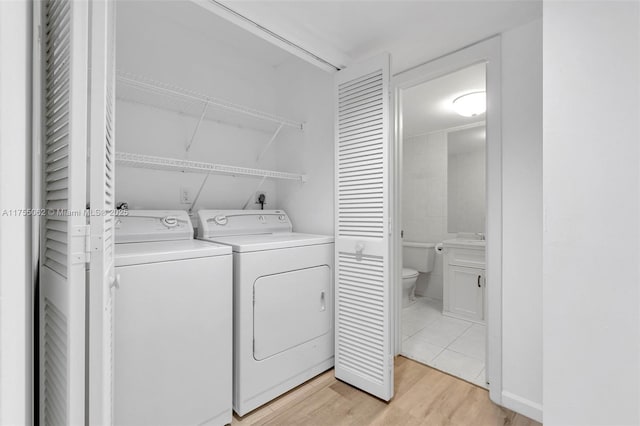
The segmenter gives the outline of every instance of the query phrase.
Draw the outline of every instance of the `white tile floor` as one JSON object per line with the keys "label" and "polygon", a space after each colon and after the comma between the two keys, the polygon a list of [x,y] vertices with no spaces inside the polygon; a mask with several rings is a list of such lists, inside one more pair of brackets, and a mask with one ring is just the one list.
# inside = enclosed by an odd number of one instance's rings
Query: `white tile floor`
{"label": "white tile floor", "polygon": [[421,297],[416,297],[416,301],[410,306],[402,310],[402,355],[438,369],[485,388],[487,387],[485,379],[485,356],[486,326],[442,315],[442,301]]}

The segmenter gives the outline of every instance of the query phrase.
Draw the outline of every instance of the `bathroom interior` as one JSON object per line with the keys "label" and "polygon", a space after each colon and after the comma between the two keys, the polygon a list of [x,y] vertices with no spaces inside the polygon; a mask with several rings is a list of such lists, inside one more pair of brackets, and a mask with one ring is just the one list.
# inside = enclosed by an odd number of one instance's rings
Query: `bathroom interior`
{"label": "bathroom interior", "polygon": [[479,63],[428,81],[404,90],[402,100],[403,140],[402,171],[403,277],[401,327],[402,340],[401,353],[407,357],[486,388],[486,294],[485,290],[486,152],[486,64]]}

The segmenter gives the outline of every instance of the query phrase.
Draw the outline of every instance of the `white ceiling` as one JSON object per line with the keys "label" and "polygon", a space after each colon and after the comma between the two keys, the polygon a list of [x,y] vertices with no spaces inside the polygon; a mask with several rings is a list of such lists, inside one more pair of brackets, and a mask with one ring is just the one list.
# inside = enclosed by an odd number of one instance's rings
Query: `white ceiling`
{"label": "white ceiling", "polygon": [[[369,56],[384,50],[391,51],[396,69],[403,69],[488,36],[539,17],[541,12],[540,1],[477,0],[473,1],[374,1],[368,0],[346,1],[224,1],[227,5],[267,28],[298,43],[310,51],[341,64]],[[191,1],[179,0],[165,1],[130,0],[118,2],[119,28],[137,28],[144,33],[164,30],[156,27],[158,22],[165,22],[185,29],[195,39],[206,40],[210,47],[200,53],[204,55],[228,56],[240,52],[246,57],[270,67],[277,67],[284,62],[301,60],[286,51]],[[449,102],[455,97],[484,87],[484,65],[478,65],[405,91],[404,135],[414,135],[477,122],[478,118],[463,118],[452,112]]]}
{"label": "white ceiling", "polygon": [[486,86],[486,64],[481,63],[418,85],[403,91],[402,96],[403,120],[403,133],[406,138],[417,135],[471,124],[485,119],[485,114],[474,117],[464,117],[457,114],[452,107],[452,100],[464,94],[476,91],[484,91]]}
{"label": "white ceiling", "polygon": [[[164,29],[169,32],[179,26],[189,37],[207,40],[210,50],[204,51],[194,51],[194,54],[209,55],[219,55],[221,50],[239,53],[246,57],[269,66],[275,67],[284,62],[293,58],[291,54],[219,16],[208,12],[194,2],[183,0],[165,0],[161,1],[139,0],[119,0],[117,6],[117,22],[121,43],[128,43],[127,37],[138,37],[132,31],[149,32],[150,37],[157,31],[163,31],[157,26],[169,24],[173,27]],[[202,43],[194,43],[193,47],[185,44],[184,49],[197,49]]]}
{"label": "white ceiling", "polygon": [[413,1],[393,0],[382,1],[360,0],[344,1],[290,0],[246,1],[222,0],[224,5],[336,65],[345,65],[386,51],[392,53],[392,69],[397,72],[541,17],[542,0],[503,0],[439,1],[431,0]]}

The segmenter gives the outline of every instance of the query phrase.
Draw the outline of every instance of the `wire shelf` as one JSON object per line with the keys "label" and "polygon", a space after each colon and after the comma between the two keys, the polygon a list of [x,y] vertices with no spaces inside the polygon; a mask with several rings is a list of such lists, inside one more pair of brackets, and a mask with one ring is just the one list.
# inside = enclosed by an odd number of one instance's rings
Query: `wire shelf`
{"label": "wire shelf", "polygon": [[197,173],[254,176],[275,179],[294,180],[302,182],[307,182],[307,176],[303,174],[299,174],[234,166],[184,160],[123,152],[116,152],[116,163],[123,166],[148,169],[173,171]]}
{"label": "wire shelf", "polygon": [[131,100],[154,105],[159,103],[161,108],[174,109],[194,115],[200,115],[190,110],[194,106],[197,111],[207,105],[263,121],[274,123],[299,130],[303,130],[303,123],[226,100],[209,96],[199,92],[122,71],[118,71],[116,77],[118,82],[153,95],[159,95],[170,100],[176,104],[170,107],[164,102],[153,101],[150,97],[139,94],[125,94],[118,96],[126,100]]}

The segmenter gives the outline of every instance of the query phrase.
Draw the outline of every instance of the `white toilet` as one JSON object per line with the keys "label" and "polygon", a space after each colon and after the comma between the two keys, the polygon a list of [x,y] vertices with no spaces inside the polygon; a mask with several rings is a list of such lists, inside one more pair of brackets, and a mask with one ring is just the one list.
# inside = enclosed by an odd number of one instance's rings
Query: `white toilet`
{"label": "white toilet", "polygon": [[435,244],[431,243],[408,242],[403,242],[403,257],[402,280],[402,308],[410,306],[415,300],[415,293],[416,283],[419,273],[427,273],[432,271],[435,263]]}

